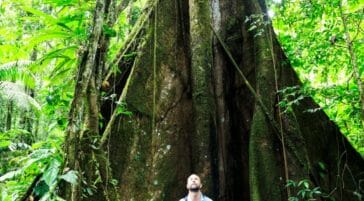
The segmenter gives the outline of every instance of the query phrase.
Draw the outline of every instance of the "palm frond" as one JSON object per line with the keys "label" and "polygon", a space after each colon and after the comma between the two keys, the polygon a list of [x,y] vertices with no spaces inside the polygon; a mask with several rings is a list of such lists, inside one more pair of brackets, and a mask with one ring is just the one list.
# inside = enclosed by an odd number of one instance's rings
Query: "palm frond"
{"label": "palm frond", "polygon": [[19,85],[21,84],[5,81],[1,82],[0,83],[0,96],[5,99],[9,101],[13,101],[16,105],[18,107],[22,109],[27,110],[34,109],[32,110],[38,111],[42,108],[41,107],[37,101],[25,92],[24,87],[25,86]]}

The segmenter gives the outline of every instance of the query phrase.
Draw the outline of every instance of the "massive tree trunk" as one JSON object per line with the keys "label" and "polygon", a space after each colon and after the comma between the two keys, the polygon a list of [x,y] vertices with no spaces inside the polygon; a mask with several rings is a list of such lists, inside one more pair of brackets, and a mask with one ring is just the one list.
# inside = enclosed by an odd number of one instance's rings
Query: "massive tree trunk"
{"label": "massive tree trunk", "polygon": [[[120,95],[120,99],[133,114],[129,116],[121,115],[117,106],[107,101],[102,104],[102,113],[106,127],[103,131],[101,142],[102,148],[108,153],[114,180],[118,180],[119,200],[176,200],[185,194],[186,177],[192,172],[199,173],[204,183],[203,191],[215,200],[227,201],[252,200],[287,200],[288,197],[296,194],[295,189],[286,189],[285,184],[287,179],[298,181],[306,179],[339,200],[356,200],[355,196],[363,192],[360,186],[364,162],[360,155],[355,151],[333,122],[321,111],[310,113],[305,111],[318,107],[311,98],[305,98],[284,113],[278,107],[278,103],[281,98],[278,91],[289,87],[301,85],[278,43],[267,18],[264,1],[254,0],[245,1],[225,0],[200,1],[196,0],[155,0],[150,3],[138,25],[130,35],[132,40],[121,51],[114,63],[119,65],[121,72],[108,77],[108,82],[114,84],[112,92]],[[132,60],[124,54],[131,51],[136,51],[136,57]]]}

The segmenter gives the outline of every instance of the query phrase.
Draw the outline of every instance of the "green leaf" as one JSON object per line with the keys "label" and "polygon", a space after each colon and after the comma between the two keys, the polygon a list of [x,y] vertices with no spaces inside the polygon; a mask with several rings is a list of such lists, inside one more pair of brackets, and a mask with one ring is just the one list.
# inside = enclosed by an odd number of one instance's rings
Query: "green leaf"
{"label": "green leaf", "polygon": [[23,10],[33,14],[44,18],[47,22],[51,22],[51,23],[55,24],[57,23],[57,19],[54,17],[50,15],[39,10],[35,9],[31,7],[23,6],[22,8]]}
{"label": "green leaf", "polygon": [[89,194],[87,195],[91,195],[92,197],[93,193],[93,190],[91,188],[87,187],[85,191]]}
{"label": "green leaf", "polygon": [[69,59],[69,57],[65,55],[66,52],[71,51],[73,52],[74,51],[79,47],[76,46],[68,46],[63,48],[57,49],[56,49],[44,55],[40,60],[42,63],[44,60],[48,60],[56,58],[64,58]]}
{"label": "green leaf", "polygon": [[286,187],[296,187],[296,182],[292,180],[287,180],[286,185]]}
{"label": "green leaf", "polygon": [[295,197],[290,197],[289,196],[288,201],[299,201],[299,198]]}
{"label": "green leaf", "polygon": [[309,181],[306,179],[299,181],[298,186],[301,187],[303,185],[306,189],[309,188]]}
{"label": "green leaf", "polygon": [[37,45],[45,41],[51,41],[55,39],[62,39],[69,38],[70,36],[70,34],[64,31],[56,31],[52,30],[54,31],[44,31],[40,34],[35,37],[33,37],[29,38],[29,46],[32,47]]}
{"label": "green leaf", "polygon": [[51,163],[44,173],[42,178],[48,186],[53,186],[57,178],[59,171],[61,165],[59,161],[55,159],[54,158],[51,162]]}
{"label": "green leaf", "polygon": [[321,170],[325,170],[326,168],[326,167],[325,163],[321,162],[318,162],[318,164]]}
{"label": "green leaf", "polygon": [[251,25],[253,26],[249,27],[248,31],[252,31],[258,27],[255,25]]}
{"label": "green leaf", "polygon": [[73,32],[73,30],[66,25],[67,24],[60,22],[55,23],[59,26],[64,28],[71,32]]}
{"label": "green leaf", "polygon": [[0,182],[2,182],[9,179],[12,179],[17,176],[21,173],[21,170],[14,170],[16,171],[12,171],[8,172],[4,175],[0,177]]}
{"label": "green leaf", "polygon": [[[34,190],[34,192],[36,196],[44,198],[45,197],[47,198],[50,193],[49,192],[50,188],[44,181],[40,181],[36,186]],[[44,200],[48,200],[46,199],[41,199]]]}
{"label": "green leaf", "polygon": [[72,171],[68,171],[66,174],[59,176],[59,178],[64,180],[72,184],[76,185],[77,183],[78,178],[77,173],[76,171],[70,170]]}

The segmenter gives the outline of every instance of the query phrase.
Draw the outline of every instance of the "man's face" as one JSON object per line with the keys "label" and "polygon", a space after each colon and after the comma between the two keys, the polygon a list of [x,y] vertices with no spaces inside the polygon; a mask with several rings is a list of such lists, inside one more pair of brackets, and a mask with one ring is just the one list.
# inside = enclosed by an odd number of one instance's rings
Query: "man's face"
{"label": "man's face", "polygon": [[200,190],[202,186],[200,178],[197,175],[193,174],[189,176],[187,180],[187,184],[186,186],[188,190],[193,191],[198,191]]}

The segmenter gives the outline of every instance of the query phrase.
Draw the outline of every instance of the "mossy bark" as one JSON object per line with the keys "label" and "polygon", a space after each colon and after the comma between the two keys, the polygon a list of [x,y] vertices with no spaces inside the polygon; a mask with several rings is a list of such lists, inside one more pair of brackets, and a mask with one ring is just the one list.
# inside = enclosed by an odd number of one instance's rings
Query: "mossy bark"
{"label": "mossy bark", "polygon": [[[136,59],[129,63],[120,58],[116,58],[120,68],[126,72],[110,78],[124,84],[115,85],[117,93],[125,95],[126,109],[134,113],[130,116],[119,115],[113,125],[105,147],[109,149],[111,166],[113,177],[119,181],[118,185],[120,200],[176,200],[186,194],[185,185],[187,176],[193,172],[201,175],[204,183],[203,191],[215,200],[227,201],[252,200],[256,201],[275,200],[285,200],[296,192],[294,190],[289,193],[285,187],[286,179],[298,180],[309,179],[313,185],[321,187],[324,192],[334,192],[330,195],[340,200],[355,200],[355,193],[360,193],[359,183],[364,166],[363,160],[323,112],[310,113],[304,112],[317,106],[308,97],[292,108],[292,112],[282,114],[277,105],[279,98],[278,90],[291,86],[301,85],[278,43],[265,13],[266,9],[263,1],[211,0],[212,1],[159,0],[148,20],[137,37],[139,42]],[[251,22],[245,22],[246,17],[256,20],[261,20],[261,26],[251,32]],[[242,72],[252,88],[248,87],[237,68]],[[106,108],[103,112],[107,123],[107,116],[112,108]],[[213,33],[213,28],[221,38],[221,43]],[[222,49],[222,41],[230,51]],[[320,164],[325,164],[324,170]],[[235,65],[229,54],[237,64]]]}
{"label": "mossy bark", "polygon": [[190,43],[189,47],[191,54],[190,63],[191,61],[191,74],[190,72],[192,94],[194,130],[190,133],[192,158],[192,172],[199,172],[201,178],[204,182],[206,189],[213,189],[213,184],[211,172],[212,158],[210,149],[211,143],[211,138],[216,138],[216,128],[214,115],[215,107],[213,103],[212,82],[212,67],[213,63],[212,52],[212,31],[210,27],[212,22],[211,15],[211,5],[209,1],[189,0]]}

